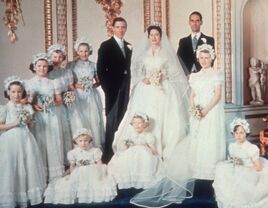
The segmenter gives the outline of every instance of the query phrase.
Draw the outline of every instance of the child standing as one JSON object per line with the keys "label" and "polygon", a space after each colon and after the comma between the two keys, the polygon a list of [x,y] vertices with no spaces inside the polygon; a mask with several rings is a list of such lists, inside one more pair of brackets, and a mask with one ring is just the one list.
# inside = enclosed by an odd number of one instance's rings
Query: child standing
{"label": "child standing", "polygon": [[123,140],[119,141],[115,140],[113,145],[115,150],[115,154],[112,158],[108,165],[109,171],[114,177],[119,189],[134,188],[148,188],[156,178],[159,162],[156,149],[155,143],[155,139],[152,133],[145,131],[149,125],[149,119],[147,115],[140,113],[133,115],[131,123],[132,127],[129,131],[128,137]]}
{"label": "child standing", "polygon": [[27,87],[30,95],[29,102],[31,102],[36,112],[34,116],[34,121],[33,132],[41,152],[44,163],[46,169],[46,173],[48,181],[50,181],[58,177],[62,176],[64,169],[63,144],[63,137],[60,119],[57,115],[55,106],[63,104],[62,103],[61,93],[58,89],[58,85],[57,80],[52,80],[47,78],[49,61],[47,55],[43,53],[41,53],[34,56],[31,68],[35,75],[33,78],[27,81]]}
{"label": "child standing", "polygon": [[246,208],[250,207],[259,208],[263,208],[267,206],[268,202],[268,161],[259,157],[259,150],[257,146],[246,140],[246,136],[250,133],[249,125],[247,121],[236,117],[230,125],[232,134],[233,134],[236,142],[229,144],[229,160],[217,164],[215,179],[213,185],[215,191],[217,203],[219,208]]}
{"label": "child standing", "polygon": [[93,139],[90,132],[86,129],[83,128],[75,133],[74,140],[77,145],[74,149],[68,152],[68,157],[70,164],[70,174],[50,184],[49,185],[45,193],[45,203],[62,204],[86,203],[101,202],[107,202],[112,200],[116,195],[116,185],[112,179],[112,178],[106,175],[106,165],[102,164],[101,158],[102,154],[101,149],[93,147]]}
{"label": "child standing", "polygon": [[[79,108],[80,114],[71,114],[70,118],[72,129],[78,129],[83,128],[90,129],[92,132],[94,140],[94,146],[99,147],[103,147],[104,143],[104,128],[102,110],[102,104],[99,93],[96,88],[99,86],[99,80],[97,76],[95,64],[91,61],[88,60],[89,56],[91,55],[93,50],[91,44],[87,40],[83,39],[78,39],[76,42],[74,47],[78,55],[78,59],[72,62],[68,63],[67,69],[73,71],[74,81],[74,85],[76,93],[76,100],[75,104],[77,109]],[[80,118],[82,121],[81,123]]]}
{"label": "child standing", "polygon": [[[72,148],[72,137],[71,132],[70,123],[68,120],[68,115],[66,106],[68,107],[68,105],[64,105],[63,105],[66,100],[66,94],[72,94],[72,92],[74,97],[74,92],[68,90],[74,90],[72,83],[73,83],[73,78],[71,70],[67,70],[63,67],[63,63],[66,57],[65,47],[59,44],[53,44],[55,45],[51,45],[48,49],[48,56],[52,62],[52,68],[53,68],[48,74],[48,78],[54,80],[58,81],[58,87],[57,91],[61,92],[62,98],[62,104],[57,105],[55,108],[55,112],[60,119],[61,129],[63,137],[64,157],[64,161],[66,166],[68,163],[68,161],[66,157],[67,156],[67,152],[71,150]],[[72,103],[69,104],[72,105]]]}
{"label": "child standing", "polygon": [[26,98],[26,93],[21,79],[16,76],[12,76],[5,79],[5,97],[9,99],[9,102],[5,105],[0,107],[0,129],[2,132],[0,139],[1,144],[0,149],[0,195],[0,207],[6,208],[13,207],[27,207],[28,203],[31,205],[42,203],[43,192],[46,185],[45,180],[45,174],[42,163],[42,159],[35,139],[27,126],[31,125],[31,121],[33,113],[32,107],[28,104],[21,104],[22,99]]}

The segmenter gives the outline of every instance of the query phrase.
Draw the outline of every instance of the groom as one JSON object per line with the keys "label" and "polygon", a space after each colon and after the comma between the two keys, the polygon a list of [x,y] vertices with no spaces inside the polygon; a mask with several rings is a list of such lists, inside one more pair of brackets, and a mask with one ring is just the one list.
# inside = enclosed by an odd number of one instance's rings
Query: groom
{"label": "groom", "polygon": [[116,17],[113,21],[113,36],[109,39],[103,42],[100,47],[98,51],[97,69],[97,73],[100,80],[100,83],[105,95],[105,102],[106,124],[105,146],[103,154],[103,161],[107,163],[111,158],[113,154],[112,145],[114,138],[114,134],[118,127],[122,119],[127,108],[129,98],[130,82],[130,66],[131,62],[132,48],[130,44],[124,40],[124,38],[127,28],[127,23],[125,19],[121,17]]}

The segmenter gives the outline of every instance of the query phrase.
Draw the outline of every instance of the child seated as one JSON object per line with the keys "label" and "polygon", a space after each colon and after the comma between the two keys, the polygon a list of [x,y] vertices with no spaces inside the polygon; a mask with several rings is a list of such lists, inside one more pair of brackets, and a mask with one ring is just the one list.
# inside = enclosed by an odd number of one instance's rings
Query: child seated
{"label": "child seated", "polygon": [[231,123],[231,131],[235,138],[235,142],[229,145],[229,160],[217,164],[215,179],[213,185],[215,192],[217,203],[219,208],[246,208],[250,207],[259,208],[263,208],[267,206],[268,202],[268,161],[259,157],[259,150],[257,146],[246,140],[246,136],[250,133],[249,125],[247,121],[243,119],[237,118]]}
{"label": "child seated", "polygon": [[70,163],[70,174],[64,177],[57,180],[53,183],[49,184],[45,192],[45,203],[62,204],[86,203],[99,202],[107,202],[112,200],[117,194],[116,189],[116,185],[112,179],[112,178],[107,175],[106,165],[102,164],[101,158],[102,154],[101,150],[92,146],[93,139],[90,132],[86,129],[83,128],[75,133],[74,137],[75,143],[78,145],[73,150],[69,151],[67,157]]}
{"label": "child seated", "polygon": [[145,131],[149,125],[149,120],[148,116],[140,113],[133,116],[131,123],[131,129],[128,129],[128,137],[125,138],[125,140],[115,141],[113,145],[115,150],[115,153],[108,165],[108,170],[115,179],[119,189],[134,188],[148,188],[152,183],[156,177],[159,163],[159,158],[157,155],[155,144],[155,139],[152,133]]}

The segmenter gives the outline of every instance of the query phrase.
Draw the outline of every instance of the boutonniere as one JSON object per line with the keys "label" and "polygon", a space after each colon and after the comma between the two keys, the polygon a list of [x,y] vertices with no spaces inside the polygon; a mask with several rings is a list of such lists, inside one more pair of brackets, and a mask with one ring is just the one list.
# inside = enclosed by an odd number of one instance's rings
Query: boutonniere
{"label": "boutonniere", "polygon": [[127,48],[130,50],[132,50],[132,48],[133,48],[131,44],[127,44]]}
{"label": "boutonniere", "polygon": [[207,43],[207,42],[206,38],[202,38],[200,39],[204,42],[202,43]]}

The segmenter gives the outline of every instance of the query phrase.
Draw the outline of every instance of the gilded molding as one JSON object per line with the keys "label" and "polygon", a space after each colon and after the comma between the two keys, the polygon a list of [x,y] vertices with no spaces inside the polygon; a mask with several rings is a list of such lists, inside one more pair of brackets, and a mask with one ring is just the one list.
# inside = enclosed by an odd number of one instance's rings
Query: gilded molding
{"label": "gilded molding", "polygon": [[151,1],[149,0],[143,0],[144,14],[144,30],[145,32],[149,24],[150,25],[151,23]]}
{"label": "gilded molding", "polygon": [[166,5],[165,9],[166,15],[166,33],[169,38],[170,34],[170,0],[166,0],[166,4],[164,5]]}
{"label": "gilded molding", "polygon": [[[72,0],[72,38],[73,44],[77,39],[77,0]],[[73,58],[76,57],[76,53],[74,49],[73,52]]]}
{"label": "gilded molding", "polygon": [[47,50],[48,47],[53,44],[53,38],[52,21],[52,0],[44,0],[44,18],[45,34],[45,49]]}
{"label": "gilded molding", "polygon": [[161,26],[162,24],[162,3],[161,1],[163,0],[154,0],[154,22],[156,22],[160,24]]}

